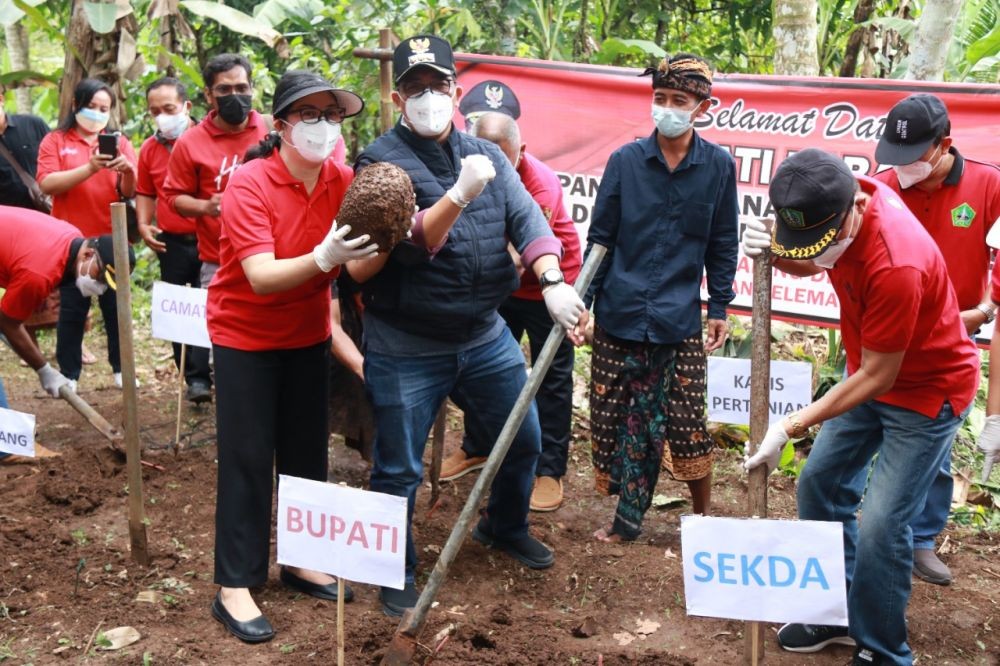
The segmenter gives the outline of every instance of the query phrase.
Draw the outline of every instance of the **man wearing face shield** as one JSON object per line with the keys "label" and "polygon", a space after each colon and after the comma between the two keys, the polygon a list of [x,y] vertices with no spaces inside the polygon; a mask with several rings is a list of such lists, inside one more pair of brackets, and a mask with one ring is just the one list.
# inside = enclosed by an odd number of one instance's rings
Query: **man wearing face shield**
{"label": "man wearing face shield", "polygon": [[[77,227],[39,212],[17,207],[0,206],[0,288],[7,289],[0,300],[0,331],[13,349],[38,375],[41,386],[51,397],[58,397],[60,387],[69,384],[69,380],[48,363],[24,327],[24,322],[52,290],[60,286],[71,287],[75,284],[81,295],[87,298],[103,294],[110,286],[114,289],[113,244],[110,234],[86,239]],[[36,445],[36,454],[42,457],[56,454]],[[130,251],[130,261],[134,264],[134,257]]]}
{"label": "man wearing face shield", "polygon": [[203,69],[204,95],[212,110],[202,121],[182,134],[176,141],[170,155],[163,190],[168,203],[179,215],[194,219],[197,239],[198,256],[201,262],[200,286],[207,287],[219,265],[219,244],[221,201],[232,174],[240,167],[246,152],[264,138],[268,131],[263,117],[251,108],[253,99],[252,72],[249,61],[240,54],[222,54],[212,58]]}
{"label": "man wearing face shield", "polygon": [[[854,664],[912,665],[905,615],[911,587],[912,545],[909,525],[923,507],[933,478],[949,453],[952,438],[971,407],[978,384],[978,352],[962,326],[958,303],[941,251],[892,189],[872,179],[853,175],[841,159],[819,150],[808,148],[784,160],[770,183],[769,196],[777,216],[773,238],[763,220],[749,220],[743,238],[744,251],[751,257],[770,247],[777,269],[802,277],[827,272],[841,305],[841,326],[849,376],[813,404],[772,424],[755,454],[743,464],[748,470],[763,464],[770,473],[777,465],[782,449],[790,437],[802,437],[810,426],[823,423],[798,482],[797,497],[799,519],[843,522],[850,627],[787,624],[778,633],[779,644],[788,651],[814,652],[832,644],[856,645]],[[863,519],[855,517],[864,492]],[[863,482],[877,453],[866,489]]]}
{"label": "man wearing face shield", "polygon": [[[568,330],[576,324],[584,305],[559,269],[561,246],[509,161],[496,145],[457,131],[451,121],[463,89],[456,84],[451,44],[434,35],[419,35],[402,41],[393,54],[396,89],[391,97],[403,116],[397,125],[367,148],[358,160],[358,167],[385,160],[406,169],[414,185],[418,209],[411,239],[375,259],[348,263],[350,275],[363,285],[365,344],[364,375],[372,399],[376,425],[371,490],[407,497],[410,518],[423,471],[421,459],[428,432],[443,401],[449,398],[464,411],[470,434],[482,441],[495,442],[526,380],[523,354],[497,310],[519,284],[518,273],[507,250],[508,239],[521,256],[523,265],[538,276],[550,317]],[[493,483],[487,509],[473,532],[473,539],[502,550],[530,568],[545,569],[554,563],[553,553],[529,533],[527,515],[541,439],[537,413],[532,404]],[[415,584],[416,550],[411,530],[407,531],[405,590],[381,589],[383,612],[398,616],[415,604],[418,596]]]}
{"label": "man wearing face shield", "polygon": [[[987,286],[991,249],[986,243],[986,235],[1000,215],[1000,170],[994,165],[965,158],[953,145],[950,120],[944,103],[933,94],[915,94],[904,99],[891,108],[874,156],[880,164],[893,166],[874,176],[895,191],[938,245],[944,257],[956,294],[965,330],[972,336],[983,325],[994,320],[997,305],[991,300]],[[951,571],[935,554],[935,539],[946,524],[951,504],[953,484],[949,454],[934,481],[924,509],[912,523],[914,555],[913,574],[928,582],[944,585],[951,583]]]}

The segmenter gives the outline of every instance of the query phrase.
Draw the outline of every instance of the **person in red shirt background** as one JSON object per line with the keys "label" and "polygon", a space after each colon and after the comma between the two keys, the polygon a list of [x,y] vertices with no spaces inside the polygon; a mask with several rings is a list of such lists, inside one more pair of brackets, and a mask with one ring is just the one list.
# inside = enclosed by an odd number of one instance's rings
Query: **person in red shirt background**
{"label": "person in red shirt background", "polygon": [[198,124],[185,132],[175,143],[170,155],[163,190],[167,202],[179,215],[194,219],[199,257],[201,261],[200,286],[207,287],[219,265],[219,243],[221,200],[232,175],[239,167],[247,151],[265,137],[268,131],[263,117],[251,107],[253,95],[250,64],[245,57],[235,54],[221,54],[210,59],[203,71],[204,95],[212,111]]}
{"label": "person in red shirt background", "polygon": [[[190,113],[192,105],[183,82],[171,77],[163,77],[150,84],[146,91],[147,107],[157,126],[157,131],[142,144],[139,157],[136,207],[139,232],[145,244],[157,254],[162,280],[167,283],[177,285],[201,286],[195,219],[178,215],[169,204],[164,189],[168,162],[175,143],[186,130],[194,126]],[[187,386],[186,399],[197,404],[211,401],[211,378],[208,348],[190,346],[187,351],[183,372]],[[180,369],[181,344],[172,343],[175,366]]]}
{"label": "person in red shirt background", "polygon": [[[53,196],[52,215],[76,226],[85,237],[111,233],[110,204],[135,195],[137,157],[128,137],[118,135],[117,155],[109,156],[98,152],[98,135],[105,133],[117,101],[111,88],[104,82],[94,79],[82,79],[75,89],[72,108],[56,129],[43,139],[39,148],[37,180],[42,191]],[[81,348],[86,320],[93,296],[97,296],[105,324],[109,360],[116,385],[121,387],[121,371],[115,291],[83,293],[71,285],[60,287],[60,307],[57,335],[56,357],[61,370],[75,388],[82,369]]]}
{"label": "person in red shirt background", "polygon": [[[345,260],[374,257],[377,249],[366,234],[345,242],[350,227],[337,228],[334,220],[354,172],[330,157],[339,138],[341,121],[362,111],[362,99],[307,71],[288,71],[276,85],[272,109],[276,130],[247,154],[247,164],[234,175],[223,202],[219,247],[221,264],[208,293],[207,316],[216,367],[217,397],[218,467],[215,550],[215,583],[221,587],[212,605],[212,614],[231,633],[246,642],[270,641],[275,632],[250,595],[249,588],[263,585],[267,579],[274,472],[326,482],[328,446],[328,367],[331,341],[330,281]],[[337,600],[337,581],[324,573],[282,566],[280,577],[285,585],[319,598]]]}

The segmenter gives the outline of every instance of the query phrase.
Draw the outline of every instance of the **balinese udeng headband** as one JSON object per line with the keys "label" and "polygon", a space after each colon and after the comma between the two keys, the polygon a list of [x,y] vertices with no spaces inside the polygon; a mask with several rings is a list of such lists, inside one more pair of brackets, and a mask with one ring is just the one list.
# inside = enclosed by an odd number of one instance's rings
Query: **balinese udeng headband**
{"label": "balinese udeng headband", "polygon": [[648,67],[640,76],[652,75],[653,79],[652,84],[653,88],[672,88],[691,93],[703,99],[707,99],[711,97],[712,74],[710,66],[701,60],[693,58],[682,58],[671,62],[668,58],[664,58],[656,68]]}

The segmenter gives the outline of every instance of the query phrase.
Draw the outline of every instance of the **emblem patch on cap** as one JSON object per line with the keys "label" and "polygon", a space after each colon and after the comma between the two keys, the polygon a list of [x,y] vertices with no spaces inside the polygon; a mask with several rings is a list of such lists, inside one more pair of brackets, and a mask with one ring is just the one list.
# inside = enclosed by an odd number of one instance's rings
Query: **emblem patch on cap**
{"label": "emblem patch on cap", "polygon": [[430,41],[426,38],[412,38],[409,43],[411,50],[415,53],[408,57],[408,65],[412,65],[420,63],[435,63],[435,57],[433,53],[428,51],[430,47]]}
{"label": "emblem patch on cap", "polygon": [[498,109],[502,107],[504,93],[503,88],[499,86],[486,86],[484,93],[485,100],[488,106],[493,109]]}
{"label": "emblem patch on cap", "polygon": [[794,229],[801,229],[805,227],[805,223],[804,214],[800,211],[788,208],[784,208],[777,211],[779,215],[788,226]]}
{"label": "emblem patch on cap", "polygon": [[971,224],[976,215],[975,211],[968,203],[964,203],[959,206],[951,210],[951,215],[953,226],[964,228],[968,228]]}
{"label": "emblem patch on cap", "polygon": [[904,119],[898,119],[896,125],[896,133],[899,138],[904,141],[907,139],[908,129],[908,121]]}

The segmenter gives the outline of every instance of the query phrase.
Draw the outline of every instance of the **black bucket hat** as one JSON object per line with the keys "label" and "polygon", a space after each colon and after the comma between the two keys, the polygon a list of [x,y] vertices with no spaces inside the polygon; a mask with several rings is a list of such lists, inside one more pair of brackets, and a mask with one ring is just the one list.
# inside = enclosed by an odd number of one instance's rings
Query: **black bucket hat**
{"label": "black bucket hat", "polygon": [[318,92],[328,92],[332,93],[343,110],[345,118],[355,116],[363,110],[364,103],[361,97],[353,92],[337,88],[315,73],[303,70],[290,70],[283,75],[276,86],[272,102],[272,116],[277,117],[293,103],[299,99]]}

